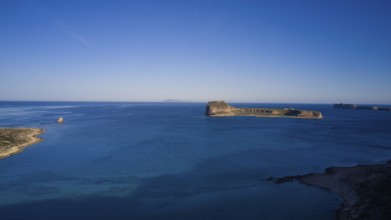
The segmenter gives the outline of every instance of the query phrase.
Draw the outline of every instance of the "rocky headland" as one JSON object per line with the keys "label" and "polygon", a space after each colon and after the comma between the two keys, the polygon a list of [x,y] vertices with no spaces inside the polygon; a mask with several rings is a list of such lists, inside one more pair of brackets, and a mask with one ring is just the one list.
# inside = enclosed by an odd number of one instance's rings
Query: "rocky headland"
{"label": "rocky headland", "polygon": [[359,165],[351,167],[331,167],[326,169],[324,173],[319,173],[303,175],[291,176],[280,178],[269,178],[277,183],[283,183],[296,180],[300,182],[311,186],[315,186],[337,193],[343,200],[342,204],[336,215],[336,219],[341,220],[387,220],[391,219],[391,161],[387,162],[389,163],[377,165]]}
{"label": "rocky headland", "polygon": [[37,136],[43,133],[43,129],[37,128],[0,128],[0,159],[19,153],[25,148],[29,146],[42,140]]}
{"label": "rocky headland", "polygon": [[340,104],[335,104],[332,106],[336,109],[346,109],[361,110],[365,110],[382,111],[391,111],[391,107],[378,106],[364,105],[360,105],[350,104],[338,103]]}
{"label": "rocky headland", "polygon": [[319,119],[323,118],[321,112],[316,111],[300,110],[295,109],[291,108],[278,109],[260,108],[237,108],[229,105],[223,101],[209,101],[206,107],[206,115],[215,117],[228,116],[244,116],[267,117],[285,117],[296,118],[315,119]]}

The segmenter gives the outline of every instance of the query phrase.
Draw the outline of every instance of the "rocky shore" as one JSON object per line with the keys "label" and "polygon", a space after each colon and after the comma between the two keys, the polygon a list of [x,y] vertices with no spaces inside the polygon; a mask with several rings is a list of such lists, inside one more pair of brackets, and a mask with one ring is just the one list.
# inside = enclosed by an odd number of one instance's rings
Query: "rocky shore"
{"label": "rocky shore", "polygon": [[294,118],[317,119],[323,119],[322,113],[317,111],[299,110],[291,108],[278,109],[260,108],[237,108],[229,105],[223,101],[209,101],[206,107],[206,115],[214,117],[229,116],[244,116],[267,117],[285,117]]}
{"label": "rocky shore", "polygon": [[42,140],[37,136],[43,133],[43,129],[37,128],[0,128],[0,159],[19,153],[25,148],[29,146]]}
{"label": "rocky shore", "polygon": [[351,167],[331,167],[326,169],[324,173],[313,173],[305,175],[291,176],[280,178],[269,178],[277,183],[283,183],[297,180],[298,181],[305,184],[322,188],[337,193],[343,200],[342,204],[336,215],[336,219],[341,220],[387,220],[391,219],[391,161],[387,162],[389,163],[376,165],[359,165]]}

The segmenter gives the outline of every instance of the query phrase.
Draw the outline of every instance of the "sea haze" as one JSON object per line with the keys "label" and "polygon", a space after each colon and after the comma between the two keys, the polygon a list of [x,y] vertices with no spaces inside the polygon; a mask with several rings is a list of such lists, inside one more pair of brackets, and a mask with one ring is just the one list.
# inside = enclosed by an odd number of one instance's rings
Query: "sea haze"
{"label": "sea haze", "polygon": [[[232,104],[236,107],[285,107],[321,111],[325,119],[314,120],[283,118],[230,117],[214,118],[205,116],[205,103],[102,103],[60,102],[0,102],[0,127],[38,127],[46,129],[42,137],[44,141],[27,148],[22,153],[0,160],[0,207],[1,219],[162,219],[299,219],[333,219],[340,200],[335,194],[294,182],[280,185],[267,181],[267,177],[277,177],[323,171],[326,167],[379,163],[391,159],[391,112],[342,110],[332,109],[332,105],[274,104]],[[64,117],[64,123],[60,125],[55,122],[58,116]]]}

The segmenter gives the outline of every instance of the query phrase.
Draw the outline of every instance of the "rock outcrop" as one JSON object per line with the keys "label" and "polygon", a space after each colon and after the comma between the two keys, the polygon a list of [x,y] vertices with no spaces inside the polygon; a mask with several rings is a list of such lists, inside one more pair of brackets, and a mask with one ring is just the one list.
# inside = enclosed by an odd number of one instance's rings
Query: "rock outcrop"
{"label": "rock outcrop", "polygon": [[343,200],[340,210],[337,211],[336,219],[341,220],[386,220],[391,219],[391,160],[387,164],[371,165],[361,165],[350,167],[331,167],[326,169],[324,173],[320,173],[285,177],[279,178],[268,178],[277,183],[283,183],[296,180],[302,183],[312,186],[316,186],[337,193]]}
{"label": "rock outcrop", "polygon": [[288,117],[295,118],[318,119],[323,118],[321,112],[313,111],[299,110],[290,108],[280,109],[256,108],[237,108],[229,105],[223,101],[209,101],[206,107],[206,115],[215,117],[228,116],[244,116],[267,117]]}
{"label": "rock outcrop", "polygon": [[57,123],[62,124],[64,121],[63,117],[58,117],[57,122]]}
{"label": "rock outcrop", "polygon": [[237,113],[235,112],[239,109],[233,107],[229,105],[223,101],[210,101],[207,106],[206,109],[206,115],[211,116],[233,116]]}

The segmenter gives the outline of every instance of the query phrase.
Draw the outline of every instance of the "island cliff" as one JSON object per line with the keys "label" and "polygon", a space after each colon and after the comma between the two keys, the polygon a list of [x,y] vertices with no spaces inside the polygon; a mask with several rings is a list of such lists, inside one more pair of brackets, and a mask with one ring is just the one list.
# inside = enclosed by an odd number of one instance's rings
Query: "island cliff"
{"label": "island cliff", "polygon": [[209,101],[206,107],[206,115],[215,117],[224,116],[244,116],[267,117],[285,117],[296,118],[315,119],[319,119],[323,118],[321,112],[313,111],[302,110],[298,110],[290,108],[279,109],[259,108],[237,108],[229,105],[223,101]]}

